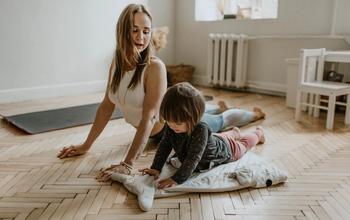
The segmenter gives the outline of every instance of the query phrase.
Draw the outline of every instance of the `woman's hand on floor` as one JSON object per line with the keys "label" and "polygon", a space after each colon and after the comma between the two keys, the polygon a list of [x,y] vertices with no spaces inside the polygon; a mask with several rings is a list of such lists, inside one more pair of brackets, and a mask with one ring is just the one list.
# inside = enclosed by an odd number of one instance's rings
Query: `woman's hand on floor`
{"label": "woman's hand on floor", "polygon": [[121,164],[117,164],[119,165],[111,165],[110,167],[103,169],[100,170],[100,171],[95,178],[97,181],[101,182],[105,182],[110,180],[113,173],[119,173],[129,175],[131,174],[131,170],[130,170],[125,166]]}
{"label": "woman's hand on floor", "polygon": [[84,154],[88,151],[90,147],[83,144],[79,144],[81,145],[72,145],[68,147],[64,147],[59,153],[57,156],[57,157],[61,159],[74,156],[78,156]]}

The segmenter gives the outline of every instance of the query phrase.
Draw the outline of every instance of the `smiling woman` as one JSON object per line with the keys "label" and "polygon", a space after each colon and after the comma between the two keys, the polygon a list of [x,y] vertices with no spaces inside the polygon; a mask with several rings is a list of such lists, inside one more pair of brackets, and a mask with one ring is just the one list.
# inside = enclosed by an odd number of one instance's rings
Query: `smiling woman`
{"label": "smiling woman", "polygon": [[148,45],[151,38],[151,22],[149,18],[144,16],[143,14],[139,12],[140,13],[136,13],[134,19],[134,24],[132,30],[132,36],[134,43],[135,41],[136,48],[140,51],[141,51],[146,48],[144,47],[147,45]]}
{"label": "smiling woman", "polygon": [[139,4],[129,4],[122,12],[118,20],[116,30],[116,48],[114,58],[110,67],[108,84],[105,96],[97,111],[93,125],[84,143],[68,147],[64,147],[58,155],[59,158],[69,157],[84,154],[89,150],[93,143],[104,129],[116,107],[121,111],[124,117],[125,121],[134,126],[137,130],[133,140],[124,159],[120,164],[114,165],[102,170],[96,177],[98,181],[106,181],[110,179],[110,175],[115,172],[130,174],[134,162],[145,147],[149,137],[153,137],[162,131],[163,125],[159,120],[159,109],[162,98],[166,90],[167,83],[165,66],[162,61],[153,54],[152,35],[152,18],[150,14],[144,6]]}

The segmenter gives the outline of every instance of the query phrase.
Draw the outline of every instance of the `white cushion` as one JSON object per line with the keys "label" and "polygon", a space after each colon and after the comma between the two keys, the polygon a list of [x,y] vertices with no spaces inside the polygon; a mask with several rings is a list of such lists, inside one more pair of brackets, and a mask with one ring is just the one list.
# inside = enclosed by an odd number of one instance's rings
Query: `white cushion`
{"label": "white cushion", "polygon": [[[112,174],[112,179],[122,183],[131,192],[137,195],[138,197],[140,208],[145,211],[149,210],[152,206],[153,202],[153,197],[157,198],[173,196],[191,192],[216,192],[231,191],[249,187],[259,188],[277,184],[286,181],[287,177],[287,173],[285,171],[281,170],[273,164],[260,156],[250,151],[249,150],[240,160],[218,166],[206,172],[193,174],[185,183],[164,190],[156,189],[156,181],[154,181],[153,177],[148,175],[142,176],[138,175],[134,176],[130,176],[116,173]],[[162,179],[170,177],[176,172],[176,168],[166,163],[161,173],[159,179]],[[171,162],[175,165],[176,160]]]}

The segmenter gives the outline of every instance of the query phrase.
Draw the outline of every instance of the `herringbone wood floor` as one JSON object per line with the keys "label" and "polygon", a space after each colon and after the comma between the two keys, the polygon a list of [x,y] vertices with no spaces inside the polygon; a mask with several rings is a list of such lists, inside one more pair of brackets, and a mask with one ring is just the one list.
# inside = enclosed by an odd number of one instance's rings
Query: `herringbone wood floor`
{"label": "herringbone wood floor", "polygon": [[[296,123],[293,118],[293,109],[285,108],[285,99],[281,97],[203,89],[205,94],[215,95],[214,101],[225,100],[229,105],[250,109],[254,106],[259,106],[268,114],[266,119],[242,128],[243,133],[259,124],[265,128],[267,140],[265,144],[254,149],[255,152],[272,161],[289,172],[289,179],[285,184],[261,189],[246,189],[233,192],[199,194],[195,193],[177,197],[155,200],[153,209],[147,213],[139,210],[135,196],[127,192],[120,184],[108,182],[102,184],[95,181],[94,177],[99,169],[120,161],[133,137],[135,130],[121,119],[110,122],[89,153],[80,157],[60,160],[55,157],[61,146],[79,143],[86,137],[90,125],[55,131],[31,136],[23,134],[3,122],[0,126],[0,219],[89,219],[193,219],[315,219],[350,219],[350,126],[343,125],[343,113],[337,114],[335,129],[332,133],[324,129],[324,113],[320,119],[312,118],[305,114],[302,123]],[[96,102],[101,100],[102,94],[61,98],[0,105],[0,113],[8,115]],[[154,152],[148,151],[143,154],[137,163],[137,167],[144,167],[151,163]]]}

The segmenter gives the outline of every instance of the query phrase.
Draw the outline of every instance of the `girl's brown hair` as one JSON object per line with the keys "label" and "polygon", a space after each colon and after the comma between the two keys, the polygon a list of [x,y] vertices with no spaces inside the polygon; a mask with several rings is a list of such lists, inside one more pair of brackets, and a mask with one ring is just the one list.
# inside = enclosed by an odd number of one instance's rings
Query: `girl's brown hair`
{"label": "girl's brown hair", "polygon": [[186,123],[188,128],[188,134],[190,134],[195,126],[199,123],[204,113],[205,109],[205,103],[204,98],[200,91],[193,87],[190,83],[185,82],[183,83],[179,83],[169,88],[163,98],[160,108],[160,115],[165,121],[169,121],[177,123]]}
{"label": "girl's brown hair", "polygon": [[151,40],[149,44],[146,49],[139,53],[135,47],[132,41],[132,30],[134,23],[134,15],[138,12],[143,13],[148,16],[152,23],[152,18],[150,14],[143,5],[139,4],[130,4],[124,9],[119,17],[117,24],[116,31],[116,38],[115,65],[115,70],[112,79],[110,83],[110,88],[112,93],[116,93],[119,86],[120,82],[126,71],[130,69],[130,67],[137,67],[128,87],[130,89],[134,89],[141,80],[142,72],[145,66],[150,63],[153,52],[153,46]]}

